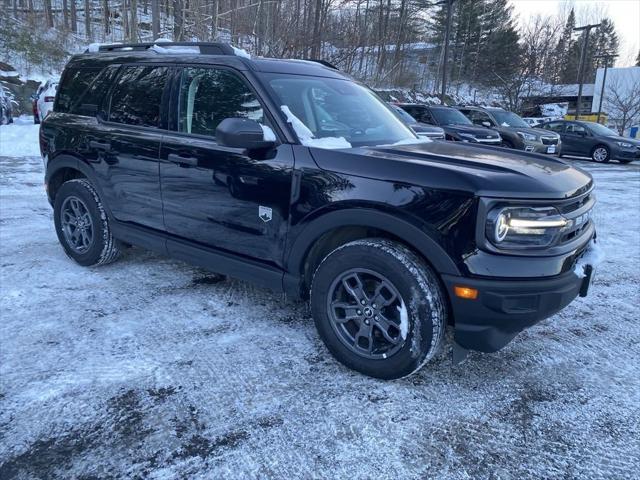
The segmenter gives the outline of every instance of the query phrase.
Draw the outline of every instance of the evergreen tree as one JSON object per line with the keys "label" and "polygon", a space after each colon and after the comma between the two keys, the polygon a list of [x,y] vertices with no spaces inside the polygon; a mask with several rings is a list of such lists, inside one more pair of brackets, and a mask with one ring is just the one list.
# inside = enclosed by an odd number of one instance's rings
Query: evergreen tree
{"label": "evergreen tree", "polygon": [[636,58],[636,66],[640,66],[640,51],[639,49],[638,56]]}
{"label": "evergreen tree", "polygon": [[585,62],[584,79],[585,83],[591,83],[595,81],[595,75],[598,68],[604,67],[605,62],[605,58],[593,58],[596,56],[606,54],[617,54],[619,47],[619,39],[612,21],[605,17],[601,22],[601,26],[593,31],[589,41],[589,47],[587,51],[587,56]]}
{"label": "evergreen tree", "polygon": [[552,77],[553,83],[564,83],[563,81],[566,75],[565,70],[567,67],[567,62],[569,58],[568,54],[573,45],[572,34],[575,27],[575,13],[572,7],[555,49],[555,68]]}

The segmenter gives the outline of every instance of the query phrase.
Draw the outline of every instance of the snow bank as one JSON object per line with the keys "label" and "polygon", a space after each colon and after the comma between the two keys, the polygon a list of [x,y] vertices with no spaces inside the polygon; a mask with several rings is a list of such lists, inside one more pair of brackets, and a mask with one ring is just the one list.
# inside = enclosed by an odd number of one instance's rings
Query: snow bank
{"label": "snow bank", "polygon": [[38,137],[39,125],[33,124],[33,116],[22,116],[14,120],[14,124],[4,125],[0,126],[0,156],[23,157],[35,156],[40,157],[40,151]]}
{"label": "snow bank", "polygon": [[282,104],[281,109],[286,116],[288,121],[292,126],[302,144],[306,146],[328,149],[337,149],[352,148],[351,144],[342,137],[335,137],[315,138],[313,134],[305,124],[291,112],[288,106]]}

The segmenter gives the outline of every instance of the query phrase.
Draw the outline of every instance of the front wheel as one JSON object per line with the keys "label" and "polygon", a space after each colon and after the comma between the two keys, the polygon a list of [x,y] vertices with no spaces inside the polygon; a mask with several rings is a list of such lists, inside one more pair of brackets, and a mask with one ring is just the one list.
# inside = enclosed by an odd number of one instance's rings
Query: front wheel
{"label": "front wheel", "polygon": [[603,145],[599,145],[594,148],[592,152],[592,159],[596,162],[600,163],[604,163],[609,162],[610,158],[610,153],[608,147]]}
{"label": "front wheel", "polygon": [[321,263],[314,274],[311,292],[311,308],[318,332],[331,353],[342,363],[348,367],[370,376],[385,379],[401,378],[417,371],[436,353],[442,341],[446,324],[445,298],[438,277],[425,262],[405,246],[385,239],[364,239],[351,242],[334,250]]}
{"label": "front wheel", "polygon": [[110,263],[118,257],[120,251],[117,241],[113,238],[109,226],[108,218],[100,199],[94,187],[89,181],[83,178],[70,180],[64,183],[56,194],[54,204],[54,219],[57,236],[66,254],[72,259],[81,265],[86,266],[100,265]]}

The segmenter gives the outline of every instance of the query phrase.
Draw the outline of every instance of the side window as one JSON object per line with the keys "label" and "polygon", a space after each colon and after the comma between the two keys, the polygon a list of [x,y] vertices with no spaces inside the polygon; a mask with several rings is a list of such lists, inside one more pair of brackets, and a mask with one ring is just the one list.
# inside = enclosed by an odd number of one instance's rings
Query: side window
{"label": "side window", "polygon": [[123,67],[122,71],[112,92],[109,114],[109,121],[131,125],[151,127],[160,127],[160,112],[163,94],[168,74],[168,67],[144,66],[135,66],[133,67]]}
{"label": "side window", "polygon": [[468,115],[467,115],[474,124],[477,125],[484,126],[482,122],[487,122],[492,125],[494,124],[494,123],[489,116],[489,115],[484,112],[478,111],[472,111],[470,116]]}
{"label": "side window", "polygon": [[[95,116],[98,112],[101,106],[106,108],[106,102],[103,102],[107,93],[117,74],[119,66],[109,66],[102,71],[93,81],[86,90],[83,95],[73,101],[69,111],[74,114],[89,116]],[[106,117],[106,112],[101,112]]]}
{"label": "side window", "polygon": [[433,124],[434,122],[431,116],[429,111],[425,108],[421,108],[412,108],[409,113],[418,121],[424,123]]}
{"label": "side window", "polygon": [[71,105],[85,92],[87,88],[97,76],[102,68],[70,68],[65,71],[62,81],[59,87],[56,101],[54,107],[54,111],[65,113],[69,112]]}
{"label": "side window", "polygon": [[561,122],[553,122],[545,125],[544,124],[544,128],[553,131],[557,133],[563,133],[564,131],[564,124]]}
{"label": "side window", "polygon": [[215,137],[215,132],[219,123],[226,118],[237,117],[255,120],[264,124],[264,113],[260,103],[255,95],[242,79],[228,70],[211,68],[184,68],[182,76],[179,99],[178,130],[181,132],[204,135]]}
{"label": "side window", "polygon": [[571,134],[578,135],[582,135],[586,134],[586,129],[582,126],[577,124],[571,123],[567,125],[566,133]]}

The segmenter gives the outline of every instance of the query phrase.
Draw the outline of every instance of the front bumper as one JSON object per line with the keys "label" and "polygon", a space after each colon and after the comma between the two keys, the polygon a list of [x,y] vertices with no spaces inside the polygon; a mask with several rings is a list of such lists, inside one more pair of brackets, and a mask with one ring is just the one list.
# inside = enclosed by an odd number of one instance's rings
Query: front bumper
{"label": "front bumper", "polygon": [[[580,278],[572,270],[562,275],[552,278],[529,280],[499,279],[473,279],[446,275],[442,277],[450,297],[455,323],[455,341],[465,349],[483,352],[495,352],[511,341],[518,333],[561,310],[574,300],[589,281],[588,277]],[[465,286],[478,290],[478,297],[474,300],[459,298],[454,293],[454,286]]]}
{"label": "front bumper", "polygon": [[640,160],[640,148],[628,148],[618,147],[611,152],[612,159],[617,160]]}
{"label": "front bumper", "polygon": [[523,146],[523,150],[534,153],[558,155],[561,146],[559,142],[556,144],[545,144],[537,142],[525,142]]}

